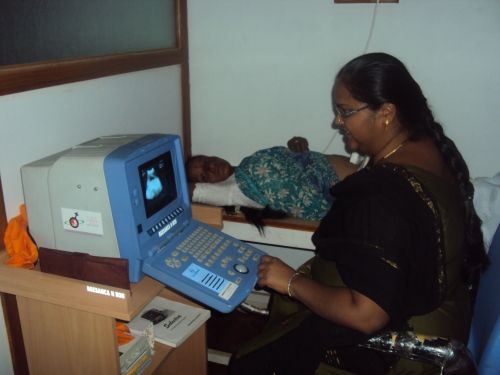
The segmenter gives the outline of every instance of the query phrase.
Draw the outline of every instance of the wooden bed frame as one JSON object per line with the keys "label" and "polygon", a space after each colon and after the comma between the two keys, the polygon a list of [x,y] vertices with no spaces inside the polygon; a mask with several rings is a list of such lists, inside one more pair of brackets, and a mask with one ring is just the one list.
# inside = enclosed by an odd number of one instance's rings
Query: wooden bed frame
{"label": "wooden bed frame", "polygon": [[278,219],[266,219],[263,234],[260,233],[254,225],[249,223],[241,213],[233,215],[225,213],[223,209],[219,207],[200,204],[192,204],[193,217],[198,220],[212,223],[219,227],[224,232],[234,237],[244,241],[266,244],[274,246],[287,247],[310,250],[314,250],[314,246],[311,241],[311,237],[320,222],[314,221],[309,221],[292,218]]}

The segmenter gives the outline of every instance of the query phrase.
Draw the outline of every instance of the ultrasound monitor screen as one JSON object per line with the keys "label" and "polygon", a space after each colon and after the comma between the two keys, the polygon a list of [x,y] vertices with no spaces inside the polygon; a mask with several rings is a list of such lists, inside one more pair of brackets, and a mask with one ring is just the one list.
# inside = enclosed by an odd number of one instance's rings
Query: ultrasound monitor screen
{"label": "ultrasound monitor screen", "polygon": [[141,181],[143,198],[147,219],[177,198],[175,178],[172,162],[172,157],[169,151],[143,164],[138,167]]}

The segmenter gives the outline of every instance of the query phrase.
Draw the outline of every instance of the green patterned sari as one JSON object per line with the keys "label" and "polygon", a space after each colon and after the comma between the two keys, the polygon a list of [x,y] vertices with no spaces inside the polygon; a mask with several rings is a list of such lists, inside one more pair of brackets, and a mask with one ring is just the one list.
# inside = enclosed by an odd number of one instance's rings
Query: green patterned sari
{"label": "green patterned sari", "polygon": [[267,149],[261,150],[248,157],[244,158],[240,164],[235,170],[235,175],[238,186],[245,195],[263,206],[268,206],[273,209],[286,212],[289,216],[309,220],[319,220],[328,212],[333,200],[329,189],[340,179],[332,168],[324,155],[316,152],[294,152],[285,147],[275,147]]}

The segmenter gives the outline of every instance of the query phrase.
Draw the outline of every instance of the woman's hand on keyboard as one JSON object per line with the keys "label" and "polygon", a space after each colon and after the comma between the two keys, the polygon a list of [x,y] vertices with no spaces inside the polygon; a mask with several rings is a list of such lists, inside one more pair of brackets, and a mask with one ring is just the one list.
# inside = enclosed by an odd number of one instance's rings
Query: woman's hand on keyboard
{"label": "woman's hand on keyboard", "polygon": [[259,266],[257,284],[264,289],[265,287],[270,288],[281,294],[288,294],[288,282],[290,278],[296,271],[278,258],[266,255],[261,258]]}

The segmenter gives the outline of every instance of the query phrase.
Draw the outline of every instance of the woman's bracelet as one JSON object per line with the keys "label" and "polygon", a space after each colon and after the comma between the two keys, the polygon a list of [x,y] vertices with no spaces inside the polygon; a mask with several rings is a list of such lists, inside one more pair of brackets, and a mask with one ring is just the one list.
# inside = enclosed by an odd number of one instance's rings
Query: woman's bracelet
{"label": "woman's bracelet", "polygon": [[297,277],[302,276],[302,274],[298,272],[295,272],[293,275],[292,274],[288,280],[287,289],[288,295],[290,298],[294,298],[292,291],[292,283]]}

